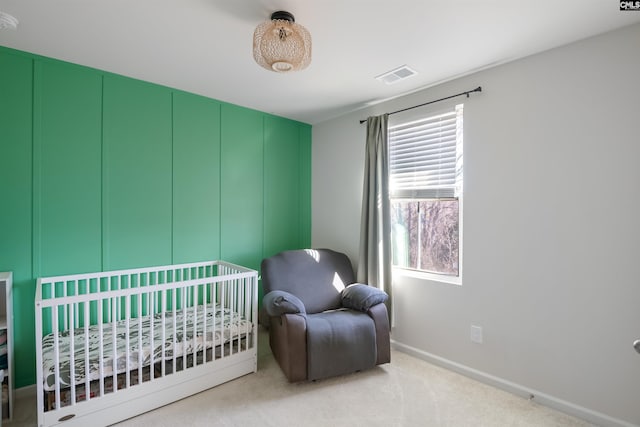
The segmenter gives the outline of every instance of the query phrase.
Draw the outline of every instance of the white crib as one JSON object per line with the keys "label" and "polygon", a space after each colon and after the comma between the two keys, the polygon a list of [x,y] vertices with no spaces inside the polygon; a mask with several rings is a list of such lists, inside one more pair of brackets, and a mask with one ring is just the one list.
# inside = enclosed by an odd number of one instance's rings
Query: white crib
{"label": "white crib", "polygon": [[44,278],[38,278],[36,292],[36,341],[38,426],[50,426],[61,424],[67,426],[108,425],[153,409],[257,370],[257,271],[220,261],[196,263]]}

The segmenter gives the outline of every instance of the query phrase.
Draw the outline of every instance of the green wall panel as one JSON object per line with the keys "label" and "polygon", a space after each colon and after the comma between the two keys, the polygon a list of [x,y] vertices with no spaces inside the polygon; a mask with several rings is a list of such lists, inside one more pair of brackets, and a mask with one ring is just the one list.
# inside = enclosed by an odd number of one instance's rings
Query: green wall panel
{"label": "green wall panel", "polygon": [[311,189],[312,185],[311,180],[312,131],[312,126],[305,124],[299,124],[300,164],[300,173],[299,177],[300,183],[300,242],[299,244],[301,248],[307,248],[311,247]]}
{"label": "green wall panel", "polygon": [[300,148],[298,123],[272,116],[265,116],[264,125],[264,258],[285,250],[298,248],[300,244]]}
{"label": "green wall panel", "polygon": [[18,388],[35,382],[34,304],[35,286],[32,271],[32,96],[33,60],[28,57],[12,54],[0,49],[0,158],[2,162],[0,169],[0,235],[2,239],[0,246],[0,271],[13,271],[14,334],[15,384]]}
{"label": "green wall panel", "polygon": [[263,236],[263,115],[259,112],[230,105],[222,104],[221,151],[223,161],[221,165],[221,255],[222,259],[258,270],[262,258]]}
{"label": "green wall panel", "polygon": [[102,263],[101,225],[101,182],[102,76],[94,71],[53,61],[36,61],[34,79],[34,276],[44,276],[99,271]]}
{"label": "green wall panel", "polygon": [[171,129],[171,93],[168,89],[134,80],[109,75],[104,77],[103,131],[103,269],[108,270],[167,264],[171,264],[172,240],[172,158]]}
{"label": "green wall panel", "polygon": [[175,92],[173,98],[173,263],[181,263],[220,259],[220,104],[213,100],[190,94]]}

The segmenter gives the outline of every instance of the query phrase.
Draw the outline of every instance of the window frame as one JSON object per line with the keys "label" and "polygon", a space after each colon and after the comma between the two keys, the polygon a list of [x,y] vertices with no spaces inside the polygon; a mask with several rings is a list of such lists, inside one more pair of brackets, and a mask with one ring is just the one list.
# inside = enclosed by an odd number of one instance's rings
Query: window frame
{"label": "window frame", "polygon": [[[464,228],[463,223],[464,213],[464,149],[463,147],[462,173],[461,183],[459,192],[455,198],[458,202],[458,275],[451,275],[406,267],[397,266],[392,264],[392,274],[394,275],[457,285],[462,285],[463,279],[463,261]],[[462,142],[455,141],[464,146],[464,104],[459,102],[455,102],[436,109],[432,108],[428,109],[421,108],[420,111],[403,112],[389,121],[389,130],[393,127],[416,120],[424,119],[444,113],[449,113],[456,110],[459,106],[463,109],[462,116]],[[391,190],[388,196],[390,204],[395,200],[415,201],[426,200],[444,200],[451,199],[451,197],[426,197],[420,198],[396,197],[392,197]],[[390,168],[388,174],[390,180],[391,174],[391,170]]]}

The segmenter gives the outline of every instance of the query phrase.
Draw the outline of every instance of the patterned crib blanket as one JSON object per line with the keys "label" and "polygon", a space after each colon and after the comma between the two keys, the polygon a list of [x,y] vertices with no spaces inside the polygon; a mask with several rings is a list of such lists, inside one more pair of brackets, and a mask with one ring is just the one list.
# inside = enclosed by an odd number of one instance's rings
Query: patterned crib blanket
{"label": "patterned crib blanket", "polygon": [[[160,362],[164,351],[165,361],[186,354],[223,345],[233,339],[239,339],[252,330],[252,324],[239,314],[217,305],[208,304],[204,318],[205,305],[200,305],[195,309],[177,310],[129,320],[129,354],[128,367],[126,347],[127,326],[124,320],[113,323],[103,324],[102,361],[100,359],[100,342],[99,325],[90,325],[88,342],[89,352],[88,375],[85,369],[85,328],[74,329],[74,359],[75,385],[83,383],[87,374],[92,381],[100,378],[100,364],[102,364],[102,375],[106,377],[114,374],[114,365],[117,374],[151,365],[153,353],[153,362]],[[67,330],[58,333],[59,359],[59,373],[60,389],[67,388],[71,385],[70,367],[71,363],[71,333]],[[48,391],[55,390],[55,363],[54,332],[43,337],[43,355],[44,389]],[[114,356],[113,330],[114,326],[117,346]],[[202,334],[206,322],[206,337]],[[164,323],[164,341],[162,333]]]}

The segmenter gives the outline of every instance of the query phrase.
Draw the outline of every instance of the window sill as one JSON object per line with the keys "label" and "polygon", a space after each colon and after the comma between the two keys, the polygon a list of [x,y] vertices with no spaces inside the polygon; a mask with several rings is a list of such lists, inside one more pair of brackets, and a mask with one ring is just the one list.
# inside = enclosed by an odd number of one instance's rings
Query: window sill
{"label": "window sill", "polygon": [[392,272],[393,276],[397,276],[410,277],[419,279],[457,285],[462,286],[462,276],[449,276],[436,274],[422,271],[414,270],[398,267],[392,267]]}

